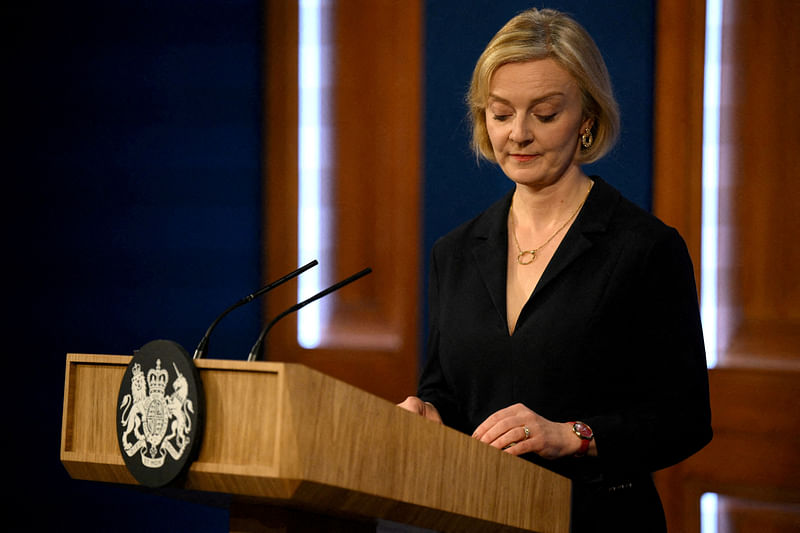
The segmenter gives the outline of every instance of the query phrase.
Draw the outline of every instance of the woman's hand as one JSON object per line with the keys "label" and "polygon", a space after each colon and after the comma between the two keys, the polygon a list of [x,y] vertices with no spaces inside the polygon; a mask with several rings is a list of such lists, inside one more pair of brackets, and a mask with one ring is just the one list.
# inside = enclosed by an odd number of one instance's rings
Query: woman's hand
{"label": "woman's hand", "polygon": [[406,400],[399,404],[396,404],[400,407],[409,411],[414,412],[428,419],[441,424],[442,421],[437,409],[430,402],[424,402],[416,396],[408,396]]}
{"label": "woman's hand", "polygon": [[[499,410],[486,419],[475,431],[472,436],[482,442],[516,455],[533,452],[547,459],[554,459],[574,454],[580,450],[580,440],[573,431],[570,423],[560,423],[552,422],[540,416],[519,402],[518,404]],[[596,449],[592,441],[589,453],[595,455]]]}

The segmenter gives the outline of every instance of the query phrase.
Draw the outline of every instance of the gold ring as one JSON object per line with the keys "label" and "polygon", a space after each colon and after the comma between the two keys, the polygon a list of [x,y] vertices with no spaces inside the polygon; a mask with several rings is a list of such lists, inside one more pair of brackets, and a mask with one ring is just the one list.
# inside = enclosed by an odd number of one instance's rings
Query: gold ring
{"label": "gold ring", "polygon": [[530,435],[530,431],[528,427],[527,426],[523,426],[523,428],[525,436],[523,440],[527,440],[528,439]]}

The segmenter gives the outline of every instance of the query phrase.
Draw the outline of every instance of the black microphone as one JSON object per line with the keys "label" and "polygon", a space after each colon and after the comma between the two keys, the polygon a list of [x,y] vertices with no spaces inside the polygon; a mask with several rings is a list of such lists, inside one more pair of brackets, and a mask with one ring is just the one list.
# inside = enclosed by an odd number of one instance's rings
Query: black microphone
{"label": "black microphone", "polygon": [[200,359],[206,355],[209,339],[212,331],[224,316],[235,309],[247,303],[295,277],[318,264],[317,259],[312,261],[262,288],[238,301],[219,315],[209,327],[202,339],[200,341],[193,355],[193,359]]}
{"label": "black microphone", "polygon": [[372,272],[372,268],[367,268],[331,286],[303,301],[292,306],[275,317],[261,332],[256,342],[253,346],[248,357],[247,361],[255,361],[262,350],[263,342],[268,332],[280,319],[325,296],[343,287]]}

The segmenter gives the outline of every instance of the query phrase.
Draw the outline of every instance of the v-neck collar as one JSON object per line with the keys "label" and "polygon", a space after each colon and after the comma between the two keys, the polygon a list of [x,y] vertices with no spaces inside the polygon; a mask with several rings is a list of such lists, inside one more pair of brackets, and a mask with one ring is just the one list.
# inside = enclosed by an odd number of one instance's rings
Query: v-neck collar
{"label": "v-neck collar", "polygon": [[[541,292],[554,282],[567,267],[592,247],[591,234],[606,231],[614,207],[619,200],[620,193],[597,176],[590,177],[595,183],[576,219],[565,235],[545,269],[535,288],[521,310],[517,323],[516,332],[523,320],[527,310]],[[476,223],[472,248],[472,254],[494,306],[507,327],[506,293],[508,250],[508,241],[507,218],[514,191],[513,188],[500,200],[491,206]]]}

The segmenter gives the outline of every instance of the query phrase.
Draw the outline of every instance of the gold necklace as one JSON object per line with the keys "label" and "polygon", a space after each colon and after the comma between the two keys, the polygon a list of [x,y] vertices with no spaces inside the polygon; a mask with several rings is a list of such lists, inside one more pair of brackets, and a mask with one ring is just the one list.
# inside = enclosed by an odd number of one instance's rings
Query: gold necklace
{"label": "gold necklace", "polygon": [[[525,250],[521,248],[516,235],[516,231],[514,227],[514,219],[512,215],[513,207],[513,201],[509,211],[509,218],[512,225],[512,233],[516,246],[518,250],[517,261],[520,265],[530,265],[534,260],[538,251],[545,247],[550,242],[564,229],[577,214],[584,204],[593,186],[594,182],[592,180],[584,198],[573,213],[569,217],[545,242],[535,249]],[[526,262],[525,259],[529,255],[530,257]]]}

